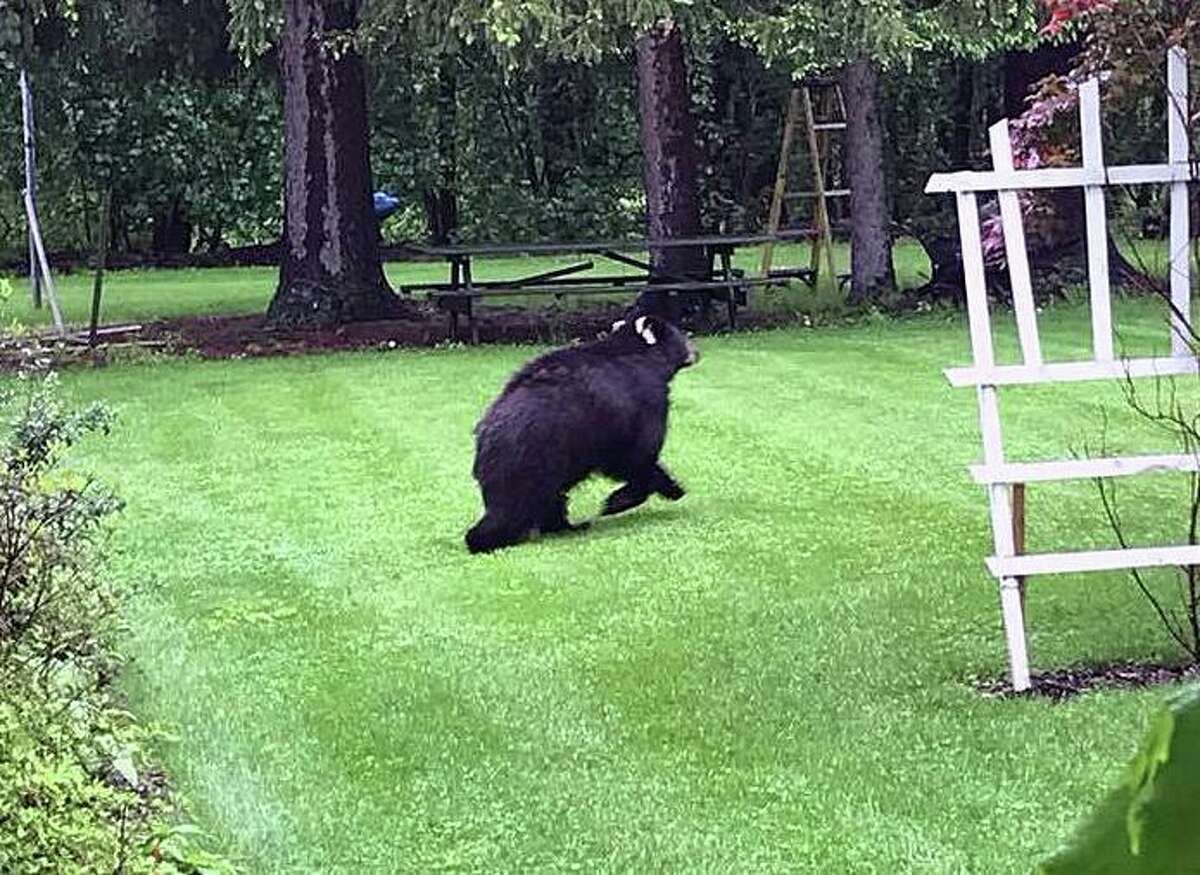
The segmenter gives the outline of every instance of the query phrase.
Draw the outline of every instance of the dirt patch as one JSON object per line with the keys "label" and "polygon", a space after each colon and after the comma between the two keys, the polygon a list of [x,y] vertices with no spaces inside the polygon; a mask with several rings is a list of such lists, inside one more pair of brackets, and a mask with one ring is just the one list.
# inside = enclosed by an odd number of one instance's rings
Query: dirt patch
{"label": "dirt patch", "polygon": [[[430,347],[453,342],[448,314],[430,305],[421,305],[407,318],[349,324],[327,329],[276,328],[268,326],[263,316],[198,317],[164,321],[144,327],[142,336],[151,341],[167,341],[172,349],[193,352],[208,358],[288,355],[370,348]],[[480,344],[566,343],[576,339],[592,339],[624,314],[625,303],[572,308],[488,307],[475,317]],[[749,329],[785,324],[790,319],[772,314],[743,313],[738,328]],[[726,329],[721,324],[689,326],[698,334],[715,333]],[[465,319],[460,319],[459,341],[465,342],[469,335]]]}
{"label": "dirt patch", "polygon": [[1178,665],[1126,662],[1089,666],[1078,666],[1031,673],[1032,690],[1014,694],[1008,678],[975,680],[972,685],[983,695],[989,698],[1039,697],[1060,701],[1091,691],[1107,689],[1127,689],[1170,684],[1184,680],[1200,678],[1200,666],[1192,664]]}

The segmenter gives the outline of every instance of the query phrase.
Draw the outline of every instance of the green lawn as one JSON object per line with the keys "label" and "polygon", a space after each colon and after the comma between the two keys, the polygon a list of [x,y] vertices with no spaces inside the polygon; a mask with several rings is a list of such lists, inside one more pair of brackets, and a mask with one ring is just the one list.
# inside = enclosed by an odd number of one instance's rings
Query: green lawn
{"label": "green lawn", "polygon": [[[253,873],[617,871],[1019,873],[1052,850],[1117,775],[1161,691],[1096,693],[1065,703],[984,700],[968,686],[972,675],[1000,675],[1005,665],[995,592],[981,562],[991,543],[984,497],[964,470],[979,452],[974,394],[948,388],[938,371],[967,357],[962,320],[927,319],[821,331],[786,331],[703,340],[704,362],[678,377],[666,461],[691,493],[677,505],[655,501],[625,517],[600,521],[587,535],[545,540],[487,557],[468,557],[460,538],[479,510],[471,470],[471,424],[529,348],[474,348],[205,363],[178,360],[71,373],[64,382],[77,398],[105,397],[120,407],[122,427],[83,458],[129,500],[115,540],[114,574],[132,589],[127,684],[133,709],[179,733],[161,752],[201,823]],[[1170,654],[1132,588],[1118,575],[1036,581],[1029,595],[1034,665]],[[1097,431],[1100,404],[1111,406],[1110,442],[1121,449],[1162,447],[1124,421],[1118,390],[1081,385],[1005,396],[1013,455],[1054,456]],[[1071,547],[1105,540],[1090,485],[1032,490],[1030,548]],[[1139,479],[1125,498],[1135,539],[1161,538],[1179,480]],[[1066,306],[1044,314],[1046,349],[1079,352],[1089,339],[1083,310]],[[1117,320],[1132,347],[1161,346],[1166,333],[1149,305],[1123,305]],[[575,517],[596,512],[606,487],[593,482],[573,502]]]}
{"label": "green lawn", "polygon": [[[265,312],[278,280],[278,270],[271,268],[239,268],[229,269],[135,270],[113,272],[106,275],[102,321],[108,324],[195,315],[215,315]],[[482,259],[476,263],[476,279],[502,279],[537,273],[582,261],[587,257],[565,256]],[[68,322],[83,324],[89,319],[93,277],[85,271],[55,277]],[[928,261],[921,247],[908,239],[897,244],[895,260],[899,282],[905,287],[917,285],[929,277]],[[385,271],[393,285],[446,281],[449,268],[442,262],[388,263]],[[25,324],[49,324],[49,308],[33,309],[26,280],[14,278],[13,314]],[[809,246],[796,244],[776,247],[775,267],[809,265]],[[756,248],[738,252],[735,264],[749,273],[758,273],[760,254]],[[623,269],[606,260],[593,257],[596,267],[591,273],[623,273]],[[837,270],[848,270],[848,247],[840,246],[837,252]]]}

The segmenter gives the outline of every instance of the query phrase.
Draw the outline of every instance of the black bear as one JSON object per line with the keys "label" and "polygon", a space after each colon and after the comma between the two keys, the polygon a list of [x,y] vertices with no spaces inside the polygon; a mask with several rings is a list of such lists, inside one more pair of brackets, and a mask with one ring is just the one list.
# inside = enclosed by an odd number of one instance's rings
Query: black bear
{"label": "black bear", "polygon": [[685,493],[657,461],[666,434],[669,382],[679,370],[696,362],[700,356],[685,334],[669,323],[651,315],[616,322],[610,334],[590,343],[555,350],[530,361],[513,376],[476,426],[476,455],[473,471],[482,493],[486,514],[465,535],[470,553],[486,552],[521,542],[534,530],[544,533],[577,529],[567,519],[567,492],[596,471],[623,483],[605,502],[603,514],[616,514],[639,506],[653,493],[675,501]]}

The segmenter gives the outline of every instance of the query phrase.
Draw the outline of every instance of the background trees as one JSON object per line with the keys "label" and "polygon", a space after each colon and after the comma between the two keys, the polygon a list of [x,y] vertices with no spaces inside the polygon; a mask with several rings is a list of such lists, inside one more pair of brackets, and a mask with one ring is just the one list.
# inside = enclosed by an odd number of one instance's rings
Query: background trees
{"label": "background trees", "polygon": [[[852,269],[850,302],[861,304],[890,297],[895,285],[891,259],[892,213],[885,172],[884,111],[880,104],[882,75],[901,78],[917,65],[939,55],[982,60],[1009,46],[1033,40],[1037,12],[1032,0],[1005,5],[999,8],[954,0],[933,3],[890,0],[866,4],[847,0],[802,0],[790,3],[740,3],[735,20],[735,29],[752,39],[769,62],[787,65],[797,77],[820,71],[839,71],[848,110],[845,150],[847,177],[852,190],[850,201]],[[970,123],[961,116],[971,103],[962,93],[974,88],[961,67],[947,71],[950,75],[936,82],[936,90],[961,95],[949,120],[954,125],[949,149],[961,160],[969,149]],[[915,108],[915,103],[898,111]]]}
{"label": "background trees", "polygon": [[[886,301],[891,293],[889,245],[896,233],[953,229],[940,202],[922,195],[923,180],[934,170],[970,166],[985,156],[987,123],[1022,106],[1026,90],[1043,73],[1068,66],[1076,48],[1069,40],[1039,46],[1033,0],[985,14],[967,2],[699,2],[569,3],[387,0],[358,9],[358,3],[316,5],[354,13],[352,31],[330,33],[330,46],[357,47],[364,63],[365,136],[371,164],[357,175],[400,197],[403,207],[380,228],[383,242],[611,237],[655,233],[760,229],[790,81],[809,72],[839,73],[851,95],[845,157],[855,193],[846,230],[854,239],[852,302]],[[15,66],[22,51],[36,82],[46,234],[52,250],[93,247],[102,192],[113,187],[112,236],[118,251],[214,251],[279,241],[283,232],[283,98],[278,51],[284,5],[215,0],[109,0],[81,6],[25,0],[0,12],[0,55],[10,71],[0,77],[0,137],[19,143]],[[671,47],[684,73],[660,117],[638,96],[638,43]],[[20,149],[0,151],[0,251],[15,264],[23,250]],[[1141,143],[1140,122],[1155,113],[1152,95],[1112,120],[1114,149]],[[674,140],[671,162],[644,160],[642,134],[655,118],[671,131],[695,130]],[[648,42],[645,36],[669,19],[683,39]],[[374,246],[370,213],[352,236]],[[647,190],[682,195],[679,209]],[[683,181],[655,179],[667,166]],[[790,218],[797,227],[809,223],[803,210]]]}
{"label": "background trees", "polygon": [[[41,202],[49,245],[56,249],[91,249],[97,236],[98,208],[104,189],[113,189],[112,238],[118,250],[153,249],[166,252],[218,248],[227,241],[269,238],[278,224],[279,178],[274,159],[279,155],[280,116],[271,79],[262,66],[242,67],[228,48],[227,13],[223,0],[172,0],[151,4],[134,0],[103,0],[83,5],[22,3],[0,10],[0,95],[7,110],[0,118],[0,132],[7,142],[20,142],[15,66],[27,66],[34,84],[39,147]],[[19,194],[23,182],[23,157],[17,149],[0,151],[0,248],[15,248],[24,237]]]}

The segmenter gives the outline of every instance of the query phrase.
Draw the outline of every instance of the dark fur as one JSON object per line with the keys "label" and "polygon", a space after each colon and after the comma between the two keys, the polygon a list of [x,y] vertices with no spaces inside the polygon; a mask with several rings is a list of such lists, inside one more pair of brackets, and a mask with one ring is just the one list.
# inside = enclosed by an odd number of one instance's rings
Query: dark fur
{"label": "dark fur", "polygon": [[567,492],[596,471],[624,483],[606,499],[604,514],[616,514],[638,506],[654,493],[675,501],[685,493],[657,461],[666,434],[669,383],[677,371],[699,357],[684,334],[665,321],[649,316],[645,323],[658,341],[651,346],[635,329],[633,318],[599,341],[549,352],[524,365],[510,380],[476,427],[476,456],[473,473],[480,486],[486,514],[465,536],[471,553],[486,552],[520,542],[535,529],[543,533],[577,529],[567,519]]}

